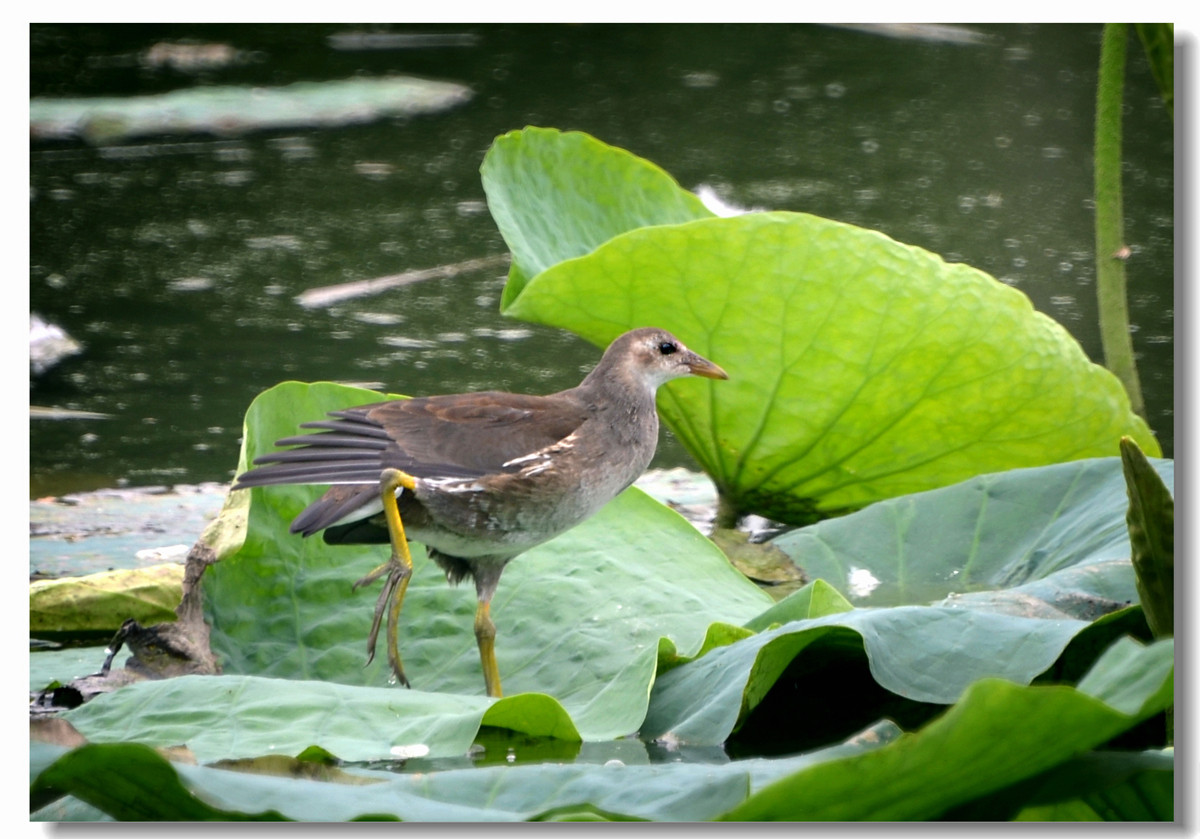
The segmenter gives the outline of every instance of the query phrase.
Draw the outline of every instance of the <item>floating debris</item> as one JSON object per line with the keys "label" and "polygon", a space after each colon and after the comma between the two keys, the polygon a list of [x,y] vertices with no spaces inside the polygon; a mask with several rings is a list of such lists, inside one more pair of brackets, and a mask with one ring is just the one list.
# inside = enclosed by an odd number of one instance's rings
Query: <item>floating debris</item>
{"label": "floating debris", "polygon": [[112,418],[111,414],[90,411],[31,405],[29,409],[29,419],[52,420],[104,419]]}
{"label": "floating debris", "polygon": [[185,277],[171,280],[166,283],[167,288],[173,291],[188,292],[209,290],[214,287],[214,281],[206,277]]}
{"label": "floating debris", "polygon": [[390,116],[409,116],[447,110],[471,99],[471,88],[458,83],[403,76],[360,78],[322,82],[299,82],[280,87],[230,86],[206,86],[182,89],[163,94],[123,97],[65,98],[38,97],[30,99],[30,134],[32,140],[82,138],[94,143],[113,143],[144,135],[204,133],[226,136],[267,129],[332,126],[369,123]]}
{"label": "floating debris", "polygon": [[392,50],[476,46],[480,40],[478,35],[471,33],[412,33],[366,32],[351,31],[330,35],[327,40],[331,49],[343,51]]}
{"label": "floating debris", "polygon": [[734,205],[721,198],[714,188],[706,184],[701,184],[693,191],[710,212],[719,217],[733,217],[754,212],[761,212],[764,208],[746,208]]}
{"label": "floating debris", "polygon": [[507,263],[509,256],[505,253],[426,269],[420,269],[383,277],[309,289],[297,296],[296,301],[305,308],[321,308],[344,300],[372,295],[397,287],[424,280],[447,278],[466,272],[498,267]]}
{"label": "floating debris", "polygon": [[83,346],[56,324],[48,323],[35,313],[30,313],[29,348],[30,370],[32,375],[41,375],[67,357],[81,353]]}
{"label": "floating debris", "polygon": [[994,40],[992,36],[975,29],[963,26],[942,24],[898,23],[828,23],[827,26],[905,40],[918,40],[937,43],[969,45],[988,43]]}
{"label": "floating debris", "polygon": [[386,162],[364,161],[354,163],[353,168],[357,174],[374,179],[383,179],[395,173],[395,166]]}
{"label": "floating debris", "polygon": [[848,578],[848,585],[851,596],[861,598],[869,596],[881,583],[869,570],[851,566]]}
{"label": "floating debris", "polygon": [[159,42],[149,48],[141,57],[141,62],[144,66],[155,69],[166,68],[184,73],[197,73],[224,68],[233,65],[246,63],[248,59],[246,54],[225,43]]}

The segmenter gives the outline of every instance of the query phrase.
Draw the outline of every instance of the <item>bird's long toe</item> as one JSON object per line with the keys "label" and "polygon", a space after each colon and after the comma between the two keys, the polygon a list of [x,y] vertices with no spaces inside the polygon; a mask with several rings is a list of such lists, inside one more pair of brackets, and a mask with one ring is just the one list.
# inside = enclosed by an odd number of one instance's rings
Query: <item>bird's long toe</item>
{"label": "bird's long toe", "polygon": [[388,613],[387,630],[387,651],[390,668],[400,683],[407,687],[411,684],[404,673],[398,649],[398,619],[407,585],[412,573],[410,568],[398,561],[391,560],[361,580],[356,585],[369,583],[386,574],[384,585],[375,605],[371,627],[367,641],[367,659],[364,667],[373,661],[377,644],[377,640],[384,613]]}

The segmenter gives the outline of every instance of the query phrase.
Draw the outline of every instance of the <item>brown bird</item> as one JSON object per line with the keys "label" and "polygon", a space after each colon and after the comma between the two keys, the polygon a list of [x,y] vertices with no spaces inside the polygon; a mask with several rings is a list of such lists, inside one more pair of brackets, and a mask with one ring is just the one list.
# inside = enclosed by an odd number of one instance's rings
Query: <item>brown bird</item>
{"label": "brown bird", "polygon": [[495,630],[489,605],[505,565],[513,558],[581,523],[635,481],[650,463],[658,440],[656,388],[672,379],[692,375],[716,379],[729,378],[719,366],[689,350],[667,330],[642,327],[614,339],[597,366],[577,387],[550,395],[525,395],[494,391],[386,401],[329,413],[330,418],[300,425],[320,431],[278,440],[276,446],[298,446],[254,459],[259,467],[238,476],[233,489],[282,484],[333,484],[328,491],[299,514],[289,529],[306,537],[323,530],[327,544],[391,543],[391,558],[354,584],[355,589],[386,576],[368,639],[368,664],[373,658],[382,615],[388,610],[388,662],[401,684],[410,685],[401,665],[397,642],[398,617],[412,568],[406,538],[421,542],[452,584],[468,577],[474,579],[478,600],[474,626],[488,696],[502,696],[494,649]]}

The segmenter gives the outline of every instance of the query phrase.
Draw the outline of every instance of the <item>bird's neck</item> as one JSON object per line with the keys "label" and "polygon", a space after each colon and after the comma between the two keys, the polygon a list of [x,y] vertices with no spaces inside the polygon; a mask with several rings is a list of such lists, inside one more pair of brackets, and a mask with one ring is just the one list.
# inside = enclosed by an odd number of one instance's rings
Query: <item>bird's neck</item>
{"label": "bird's neck", "polygon": [[622,411],[629,409],[639,412],[654,412],[656,400],[656,388],[653,384],[635,376],[631,376],[618,369],[593,370],[573,392],[590,407],[615,408]]}
{"label": "bird's neck", "polygon": [[611,446],[642,448],[648,446],[652,454],[657,442],[659,421],[657,413],[654,389],[639,381],[625,381],[616,376],[603,376],[594,378],[590,376],[574,390],[574,396],[584,405],[595,421],[611,428]]}

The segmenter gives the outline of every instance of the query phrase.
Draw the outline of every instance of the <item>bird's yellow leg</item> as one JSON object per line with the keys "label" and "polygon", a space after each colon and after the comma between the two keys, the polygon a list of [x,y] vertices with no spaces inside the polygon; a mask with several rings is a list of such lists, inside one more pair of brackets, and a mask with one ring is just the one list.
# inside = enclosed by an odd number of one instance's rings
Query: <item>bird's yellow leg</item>
{"label": "bird's yellow leg", "polygon": [[486,692],[489,697],[501,698],[502,694],[500,676],[495,656],[495,644],[496,628],[490,617],[490,603],[485,600],[479,600],[476,613],[474,627],[484,675]]}
{"label": "bird's yellow leg", "polygon": [[355,583],[354,588],[369,584],[386,574],[387,578],[376,605],[369,635],[367,665],[373,660],[378,634],[383,613],[388,606],[387,639],[388,662],[393,672],[402,684],[409,687],[409,682],[403,671],[398,650],[398,619],[403,600],[412,571],[412,561],[396,498],[397,491],[403,488],[411,490],[415,489],[415,479],[410,475],[397,469],[387,469],[381,474],[380,493],[392,550],[389,560]]}

